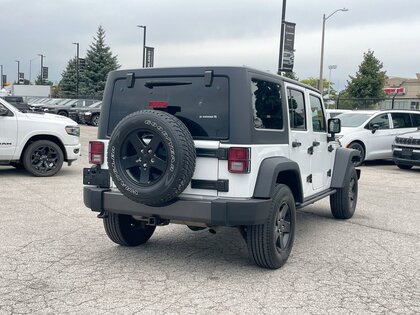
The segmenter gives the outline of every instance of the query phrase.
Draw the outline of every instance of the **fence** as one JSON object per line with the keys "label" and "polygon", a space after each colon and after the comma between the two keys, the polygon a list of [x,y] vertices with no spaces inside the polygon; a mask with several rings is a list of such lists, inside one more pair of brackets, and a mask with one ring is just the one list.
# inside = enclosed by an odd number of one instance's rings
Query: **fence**
{"label": "fence", "polygon": [[358,110],[367,109],[407,109],[420,110],[420,98],[399,98],[395,97],[389,98],[365,98],[361,99],[353,98],[342,98],[338,97],[335,101],[327,102],[327,108],[344,109],[360,109]]}

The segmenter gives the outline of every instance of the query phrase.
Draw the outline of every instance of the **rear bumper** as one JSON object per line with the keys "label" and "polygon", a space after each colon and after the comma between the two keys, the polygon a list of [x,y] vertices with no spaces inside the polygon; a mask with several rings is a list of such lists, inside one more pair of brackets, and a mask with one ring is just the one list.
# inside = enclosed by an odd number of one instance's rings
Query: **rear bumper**
{"label": "rear bumper", "polygon": [[101,212],[104,211],[123,214],[150,217],[158,217],[162,219],[205,223],[209,225],[225,226],[254,225],[265,223],[270,209],[271,199],[226,199],[218,198],[210,200],[193,199],[181,198],[170,204],[158,207],[153,207],[134,202],[123,195],[117,190],[111,190],[107,188],[99,188],[92,186],[84,186],[84,204],[93,211]]}

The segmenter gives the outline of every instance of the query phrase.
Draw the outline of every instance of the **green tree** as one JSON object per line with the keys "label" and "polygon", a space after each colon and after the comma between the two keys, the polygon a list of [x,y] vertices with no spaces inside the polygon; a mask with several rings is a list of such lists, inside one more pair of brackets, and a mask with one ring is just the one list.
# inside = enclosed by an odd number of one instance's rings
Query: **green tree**
{"label": "green tree", "polygon": [[295,72],[281,72],[280,75],[281,75],[288,78],[295,80],[297,80],[298,82],[299,79],[296,74]]}
{"label": "green tree", "polygon": [[364,54],[362,63],[359,66],[359,71],[357,72],[355,77],[349,76],[351,81],[347,81],[348,85],[346,90],[349,96],[353,98],[381,98],[385,96],[385,94],[383,90],[386,77],[386,71],[382,71],[383,66],[382,62],[374,56],[374,52],[369,50]]}
{"label": "green tree", "polygon": [[43,81],[42,83],[41,74],[38,74],[34,83],[36,84],[34,85],[48,85],[52,86],[53,84],[53,82],[48,80],[45,81],[44,79],[44,83]]}
{"label": "green tree", "polygon": [[[59,84],[60,96],[63,97],[76,97],[76,61],[77,57],[75,57],[69,60],[65,70],[64,70],[62,74],[62,78]],[[80,70],[79,72],[79,89],[81,84],[80,81]]]}
{"label": "green tree", "polygon": [[93,96],[98,96],[102,97],[108,73],[119,68],[120,66],[117,61],[117,57],[112,54],[110,47],[105,44],[105,32],[101,25],[99,27],[93,42],[89,47],[86,57],[85,62],[83,84],[79,84],[79,94]]}
{"label": "green tree", "polygon": [[[334,83],[327,81],[329,80],[323,79],[323,97],[324,99],[328,99],[329,98],[328,93],[328,88],[330,84],[330,93],[331,99],[335,98],[336,94],[336,92],[334,88]],[[299,82],[301,82],[308,85],[318,89],[318,79],[313,77],[309,77],[308,79],[304,79]]]}

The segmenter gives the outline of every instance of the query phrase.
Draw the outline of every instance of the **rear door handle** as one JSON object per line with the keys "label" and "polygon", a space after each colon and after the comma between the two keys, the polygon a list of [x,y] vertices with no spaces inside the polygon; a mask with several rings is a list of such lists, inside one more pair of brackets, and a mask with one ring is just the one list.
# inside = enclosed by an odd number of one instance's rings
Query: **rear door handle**
{"label": "rear door handle", "polygon": [[296,141],[293,141],[292,143],[292,147],[295,147],[293,148],[301,146],[301,143]]}
{"label": "rear door handle", "polygon": [[313,147],[319,146],[320,144],[321,143],[317,141],[313,141],[312,146],[313,144]]}

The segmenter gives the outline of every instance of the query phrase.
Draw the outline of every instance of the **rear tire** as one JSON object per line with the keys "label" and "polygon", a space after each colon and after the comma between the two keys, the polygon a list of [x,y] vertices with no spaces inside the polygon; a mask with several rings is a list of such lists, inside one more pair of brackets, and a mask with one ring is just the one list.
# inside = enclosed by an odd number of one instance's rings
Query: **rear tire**
{"label": "rear tire", "polygon": [[259,266],[270,269],[276,269],[285,264],[290,254],[293,245],[295,229],[296,216],[295,201],[291,190],[286,185],[280,184],[275,187],[268,218],[264,224],[260,225],[251,225],[246,228],[246,233],[249,255],[253,262]]}
{"label": "rear tire", "polygon": [[104,226],[105,231],[109,238],[111,240],[115,243],[124,246],[137,246],[146,243],[154,233],[156,226],[145,225],[145,222],[135,220],[132,216],[128,215],[119,214],[113,213],[107,213],[103,220]]}
{"label": "rear tire", "polygon": [[59,115],[66,117],[68,117],[68,112],[66,111],[59,111],[58,114]]}
{"label": "rear tire", "polygon": [[335,218],[340,219],[348,219],[352,217],[355,211],[357,203],[358,189],[358,180],[357,173],[353,165],[349,169],[345,179],[346,181],[344,187],[338,188],[336,193],[330,196],[330,205],[332,214]]}

